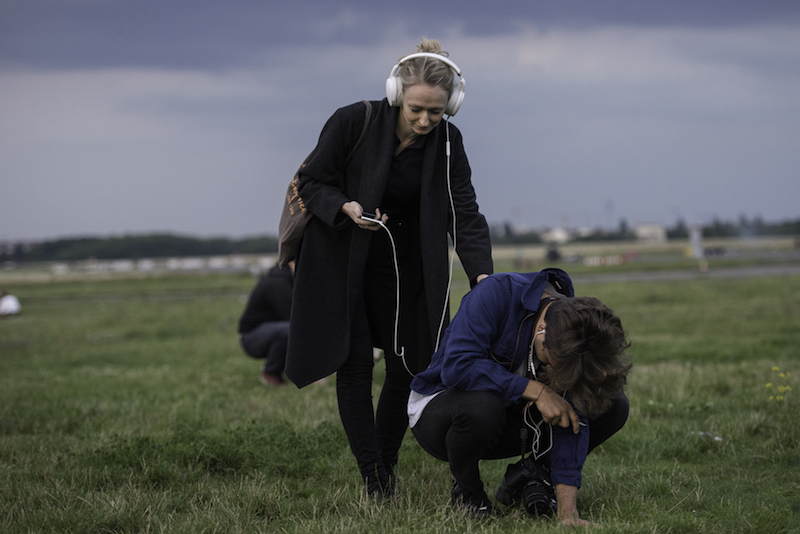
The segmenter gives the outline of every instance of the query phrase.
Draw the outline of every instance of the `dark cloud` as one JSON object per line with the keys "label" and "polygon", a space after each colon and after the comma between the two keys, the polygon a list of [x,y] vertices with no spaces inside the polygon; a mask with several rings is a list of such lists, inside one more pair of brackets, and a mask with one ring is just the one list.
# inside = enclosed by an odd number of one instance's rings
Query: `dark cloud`
{"label": "dark cloud", "polygon": [[140,0],[125,2],[106,0],[4,0],[0,9],[0,65],[45,68],[86,68],[150,66],[194,68],[225,68],[265,60],[262,52],[274,46],[299,46],[349,43],[361,45],[380,42],[388,28],[401,24],[434,34],[444,25],[458,28],[472,36],[488,36],[506,33],[524,23],[543,29],[554,27],[585,28],[607,25],[718,27],[799,21],[800,5],[796,0],[771,0],[755,2],[744,0],[674,0],[655,2],[636,0],[509,0],[449,2],[416,1],[393,3],[359,0],[348,2],[315,1],[213,0]]}
{"label": "dark cloud", "polygon": [[0,0],[0,239],[76,234],[165,230],[204,235],[240,236],[274,231],[285,184],[314,143],[326,118],[338,107],[365,98],[380,98],[392,61],[424,35],[439,38],[467,74],[467,102],[453,122],[464,133],[481,209],[493,223],[511,220],[524,225],[615,225],[620,216],[635,222],[673,222],[678,215],[695,224],[715,216],[730,219],[742,214],[781,218],[797,216],[800,121],[800,2],[719,0],[545,0],[426,2],[228,0]]}

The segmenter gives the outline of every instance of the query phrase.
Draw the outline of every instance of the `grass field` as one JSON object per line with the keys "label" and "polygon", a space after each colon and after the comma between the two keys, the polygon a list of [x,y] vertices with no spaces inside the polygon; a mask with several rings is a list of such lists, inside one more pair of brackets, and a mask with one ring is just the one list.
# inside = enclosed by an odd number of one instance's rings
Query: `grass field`
{"label": "grass field", "polygon": [[[560,532],[570,530],[512,509],[489,521],[470,521],[449,508],[448,466],[424,454],[408,432],[401,453],[399,498],[381,505],[364,499],[359,477],[338,418],[333,380],[304,388],[267,389],[257,381],[259,363],[246,357],[236,343],[236,323],[254,279],[248,275],[167,275],[133,278],[16,281],[12,289],[23,304],[23,315],[0,319],[0,533],[399,532]],[[630,333],[634,366],[628,391],[632,406],[629,424],[588,459],[578,503],[581,516],[596,523],[592,533],[800,532],[800,276],[623,283],[580,283],[576,275],[577,294],[597,296],[617,311]],[[508,461],[492,461],[481,466],[489,494],[494,494]],[[465,289],[464,282],[455,284],[454,305]],[[376,383],[381,382],[383,363],[376,365]]]}

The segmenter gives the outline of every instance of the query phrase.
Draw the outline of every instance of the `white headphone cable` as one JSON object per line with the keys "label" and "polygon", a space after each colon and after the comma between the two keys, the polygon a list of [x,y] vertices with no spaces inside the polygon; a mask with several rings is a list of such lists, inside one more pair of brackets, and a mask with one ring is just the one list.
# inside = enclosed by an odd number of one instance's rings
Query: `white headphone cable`
{"label": "white headphone cable", "polygon": [[[439,324],[434,352],[438,349],[448,309],[449,297],[452,283],[456,241],[456,215],[450,179],[450,156],[449,117],[445,120],[446,136],[446,178],[449,202],[453,218],[453,227],[452,231],[453,243],[453,249],[450,254],[449,265],[449,274],[441,318]],[[404,347],[399,347],[399,325],[400,303],[400,278],[396,247],[391,231],[383,222],[377,219],[370,219],[386,231],[391,244],[396,283],[396,298],[393,349],[396,356],[400,357],[407,372],[414,377],[414,373],[409,368],[405,358]]]}
{"label": "white headphone cable", "polygon": [[392,252],[392,256],[396,282],[396,295],[395,314],[393,338],[393,351],[397,357],[401,358],[405,368],[410,375],[414,377],[414,373],[408,367],[405,357],[404,348],[399,345],[399,326],[400,304],[400,277],[396,246],[391,232],[387,226],[381,221],[376,218],[373,222],[377,223],[382,228],[386,231],[390,241]]}
{"label": "white headphone cable", "polygon": [[[534,436],[532,442],[531,452],[534,460],[538,460],[542,456],[552,449],[553,443],[552,426],[548,425],[548,429],[549,443],[543,451],[539,451],[540,445],[539,441],[542,439],[542,425],[545,424],[543,416],[541,421],[536,422],[531,415],[530,408],[535,406],[535,401],[529,401],[526,405],[523,411],[523,420],[527,427],[533,431]],[[536,336],[545,332],[544,329],[535,333],[532,340],[528,357],[529,359],[530,371],[534,380],[538,381],[538,379],[533,359],[534,349],[534,344]]]}
{"label": "white headphone cable", "polygon": [[434,352],[438,350],[446,317],[448,313],[448,308],[450,292],[452,283],[454,260],[456,248],[456,236],[457,226],[456,215],[450,177],[450,153],[451,155],[449,132],[449,117],[445,119],[446,137],[446,176],[447,188],[450,206],[453,219],[452,237],[453,243],[453,249],[450,253],[449,266],[449,277],[443,305],[442,315],[439,324]]}

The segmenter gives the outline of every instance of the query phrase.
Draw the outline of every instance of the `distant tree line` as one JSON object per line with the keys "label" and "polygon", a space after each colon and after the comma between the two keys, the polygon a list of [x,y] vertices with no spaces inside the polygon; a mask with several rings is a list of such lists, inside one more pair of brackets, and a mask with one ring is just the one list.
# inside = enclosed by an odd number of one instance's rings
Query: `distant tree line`
{"label": "distant tree line", "polygon": [[543,243],[543,239],[539,232],[530,230],[522,231],[515,230],[510,222],[506,222],[501,225],[490,227],[491,239],[492,244],[499,245],[504,245],[539,244]]}
{"label": "distant tree line", "polygon": [[766,236],[782,236],[791,235],[800,236],[800,219],[793,221],[787,221],[779,223],[766,223],[759,217],[749,219],[743,216],[737,223],[728,223],[715,219],[711,225],[703,227],[703,235],[707,237],[743,237]]}
{"label": "distant tree line", "polygon": [[[757,237],[782,236],[800,236],[800,219],[775,223],[764,222],[762,218],[758,217],[752,219],[742,216],[735,222],[724,222],[716,218],[709,224],[701,225],[702,234],[704,238]],[[636,233],[623,218],[616,229],[610,229],[600,228],[571,237],[573,242],[632,241],[636,240]],[[515,232],[509,222],[492,228],[492,243],[497,245],[506,244],[542,244],[544,240],[541,232],[533,231]],[[667,238],[671,240],[688,239],[690,232],[690,228],[683,219],[679,219],[674,225],[666,228]]]}
{"label": "distant tree line", "polygon": [[[800,236],[800,219],[792,221],[785,221],[777,223],[766,223],[759,216],[752,219],[743,216],[736,222],[724,222],[716,218],[709,224],[700,226],[704,238],[760,237],[793,236]],[[667,229],[667,235],[669,239],[686,239],[689,235],[690,229],[683,220],[679,220],[673,227]]]}
{"label": "distant tree line", "polygon": [[215,238],[197,238],[164,234],[114,237],[91,237],[67,238],[36,243],[22,243],[6,244],[0,251],[0,261],[64,261],[83,260],[92,258],[108,260],[117,259],[130,259],[245,254],[276,253],[278,248],[276,237],[266,236],[241,239]]}
{"label": "distant tree line", "polygon": [[[69,238],[33,243],[0,243],[0,262],[67,261],[83,260],[92,258],[108,260],[243,254],[263,254],[276,253],[278,249],[277,236],[262,236],[240,239],[218,238],[197,238],[167,234],[152,234],[115,237],[87,237]],[[800,219],[776,223],[768,223],[757,217],[752,219],[742,216],[735,222],[726,222],[716,219],[702,227],[703,236],[707,238],[782,236],[792,235],[800,237]],[[513,244],[541,244],[546,241],[539,231],[516,232],[509,222],[492,228],[492,243],[496,245]],[[609,241],[631,241],[637,239],[633,230],[624,218],[614,230],[598,229],[572,238],[576,242]],[[682,220],[678,220],[673,226],[667,228],[667,239],[687,239],[691,228]]]}

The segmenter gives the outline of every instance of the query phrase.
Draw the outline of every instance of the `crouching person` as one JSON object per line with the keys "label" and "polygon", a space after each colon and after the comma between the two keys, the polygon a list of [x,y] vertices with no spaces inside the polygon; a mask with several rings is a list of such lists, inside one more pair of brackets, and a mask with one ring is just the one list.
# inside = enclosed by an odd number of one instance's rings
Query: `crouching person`
{"label": "crouching person", "polygon": [[490,516],[494,511],[480,476],[479,460],[523,456],[522,460],[510,465],[497,493],[496,499],[504,505],[523,503],[531,514],[556,515],[564,525],[589,525],[578,516],[577,499],[582,467],[588,453],[622,428],[627,419],[629,404],[623,390],[631,365],[623,354],[629,346],[620,319],[596,298],[575,298],[572,283],[565,271],[548,269],[538,273],[503,273],[490,276],[465,296],[428,368],[412,380],[408,411],[413,434],[426,452],[449,463],[453,485],[451,495],[453,504],[475,517]]}

